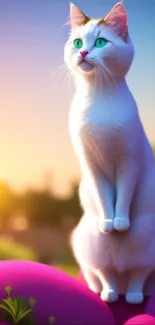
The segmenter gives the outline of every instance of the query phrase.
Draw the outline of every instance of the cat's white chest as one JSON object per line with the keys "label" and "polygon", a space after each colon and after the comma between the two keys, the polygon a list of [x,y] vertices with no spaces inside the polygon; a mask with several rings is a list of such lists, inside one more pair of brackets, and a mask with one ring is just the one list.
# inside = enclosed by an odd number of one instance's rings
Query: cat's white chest
{"label": "cat's white chest", "polygon": [[82,146],[88,149],[88,150],[92,148],[94,153],[97,151],[108,159],[108,155],[111,159],[111,155],[118,150],[120,147],[128,145],[128,136],[133,126],[134,128],[135,121],[133,112],[131,108],[125,107],[125,103],[124,98],[120,98],[119,96],[110,98],[110,99],[103,96],[96,96],[91,100],[87,100],[83,98],[77,97],[74,98],[70,113],[70,131],[73,144],[76,150],[78,150],[77,147]]}
{"label": "cat's white chest", "polygon": [[125,102],[123,97],[118,96],[112,96],[110,97],[105,95],[101,96],[97,95],[89,99],[81,96],[76,95],[74,99],[71,107],[70,118],[70,128],[73,133],[77,133],[87,135],[87,132],[92,132],[97,133],[102,132],[102,136],[110,136],[114,133],[119,129],[125,127],[131,118],[131,114],[125,106]]}

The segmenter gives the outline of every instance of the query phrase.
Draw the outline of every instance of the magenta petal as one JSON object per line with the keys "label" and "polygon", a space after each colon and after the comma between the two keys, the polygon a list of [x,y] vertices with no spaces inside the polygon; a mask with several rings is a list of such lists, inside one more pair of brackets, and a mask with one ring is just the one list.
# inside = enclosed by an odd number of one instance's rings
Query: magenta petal
{"label": "magenta petal", "polygon": [[64,325],[81,325],[85,324],[93,325],[97,324],[108,325],[114,325],[113,316],[108,307],[97,295],[93,293],[84,285],[77,280],[51,267],[39,263],[20,261],[2,261],[0,264],[0,299],[7,297],[4,288],[7,286],[12,286],[12,295],[22,296],[27,300],[31,297],[36,298],[36,305],[34,306],[33,313],[35,321],[37,325],[48,324],[50,316],[54,316],[56,320],[55,325],[59,324]]}
{"label": "magenta petal", "polygon": [[155,318],[151,316],[146,314],[141,314],[143,315],[139,315],[131,318],[125,323],[123,324],[126,325],[155,325]]}

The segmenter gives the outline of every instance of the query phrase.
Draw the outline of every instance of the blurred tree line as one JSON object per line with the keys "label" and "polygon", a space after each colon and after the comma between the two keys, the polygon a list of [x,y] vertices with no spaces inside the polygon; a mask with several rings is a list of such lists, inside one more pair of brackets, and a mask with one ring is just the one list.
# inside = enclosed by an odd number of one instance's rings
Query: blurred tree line
{"label": "blurred tree line", "polygon": [[[20,213],[25,215],[28,222],[29,226],[34,225],[47,225],[57,227],[61,227],[62,221],[65,216],[70,216],[76,224],[82,215],[82,209],[79,201],[78,190],[79,184],[75,183],[71,185],[71,193],[69,197],[63,198],[58,197],[50,190],[48,186],[41,190],[31,189],[27,189],[24,193],[20,194],[15,193],[10,186],[6,183],[0,181],[0,224],[2,229],[7,227],[13,215]],[[155,156],[155,144],[153,147],[154,154]]]}
{"label": "blurred tree line", "polygon": [[28,222],[29,226],[34,225],[48,225],[56,227],[60,227],[63,219],[66,216],[72,217],[75,224],[79,219],[81,217],[82,211],[79,201],[78,192],[78,184],[72,184],[71,188],[71,192],[70,196],[65,198],[57,197],[48,187],[41,190],[35,189],[27,189],[23,194],[15,193],[13,190],[7,183],[0,182],[0,223],[2,229],[7,228],[11,219],[15,215],[20,214],[25,216]]}

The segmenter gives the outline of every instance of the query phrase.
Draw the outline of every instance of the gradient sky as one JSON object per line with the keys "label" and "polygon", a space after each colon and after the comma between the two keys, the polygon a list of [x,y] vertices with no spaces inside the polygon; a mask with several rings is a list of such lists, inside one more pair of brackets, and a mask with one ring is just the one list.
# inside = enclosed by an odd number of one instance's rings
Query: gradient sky
{"label": "gradient sky", "polygon": [[[68,19],[69,11],[69,0],[0,0],[0,7],[0,179],[8,181],[14,188],[22,189],[28,186],[40,186],[43,181],[44,171],[51,171],[55,188],[58,194],[68,193],[70,181],[80,177],[80,168],[70,142],[68,131],[68,115],[71,98],[73,93],[72,82],[66,83],[65,74],[53,76],[53,69],[63,64],[63,48],[68,36],[68,27],[61,28]],[[155,141],[155,39],[154,35],[155,25],[155,0],[123,0],[128,12],[129,30],[136,50],[134,62],[127,78],[130,87],[139,105],[139,110],[146,132],[151,142]],[[88,16],[99,17],[106,14],[116,2],[115,0],[76,0],[74,3],[80,7]]]}

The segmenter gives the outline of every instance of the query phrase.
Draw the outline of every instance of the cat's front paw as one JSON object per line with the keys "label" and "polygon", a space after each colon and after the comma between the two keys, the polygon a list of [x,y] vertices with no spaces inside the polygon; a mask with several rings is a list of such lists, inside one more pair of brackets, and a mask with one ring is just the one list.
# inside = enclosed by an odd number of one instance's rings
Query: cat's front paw
{"label": "cat's front paw", "polygon": [[116,217],[114,220],[114,229],[120,232],[122,232],[128,230],[130,227],[130,220],[127,218],[122,218]]}
{"label": "cat's front paw", "polygon": [[144,298],[144,296],[142,292],[127,292],[126,295],[126,302],[132,304],[141,304],[143,302]]}
{"label": "cat's front paw", "polygon": [[114,226],[113,221],[112,219],[102,219],[104,220],[99,220],[99,228],[101,232],[108,233],[113,231],[114,230]]}
{"label": "cat's front paw", "polygon": [[105,289],[102,291],[100,296],[103,301],[110,303],[116,302],[117,301],[119,296],[118,297],[118,292],[116,290],[112,289],[108,288],[110,289]]}

